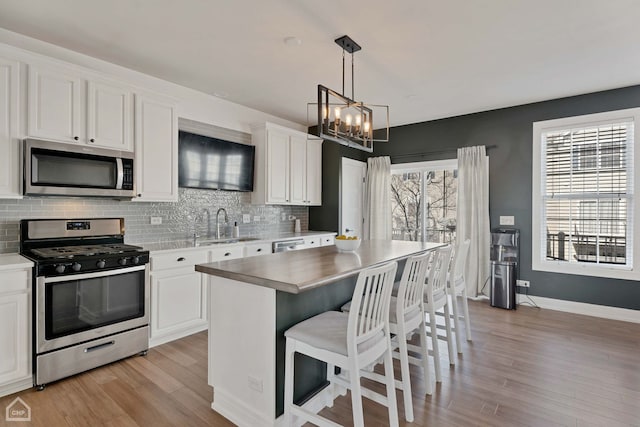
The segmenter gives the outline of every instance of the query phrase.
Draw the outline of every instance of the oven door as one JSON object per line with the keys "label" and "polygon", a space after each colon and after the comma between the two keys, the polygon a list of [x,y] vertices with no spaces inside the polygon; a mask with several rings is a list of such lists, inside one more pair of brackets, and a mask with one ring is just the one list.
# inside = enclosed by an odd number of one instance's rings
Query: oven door
{"label": "oven door", "polygon": [[143,326],[149,324],[149,266],[145,265],[100,272],[54,277],[38,277],[36,293],[36,321],[37,353],[42,353]]}

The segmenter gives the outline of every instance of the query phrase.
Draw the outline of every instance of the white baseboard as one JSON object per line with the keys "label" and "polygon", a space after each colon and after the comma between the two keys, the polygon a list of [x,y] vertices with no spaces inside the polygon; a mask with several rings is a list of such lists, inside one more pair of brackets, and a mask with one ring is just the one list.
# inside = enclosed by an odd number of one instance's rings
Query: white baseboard
{"label": "white baseboard", "polygon": [[536,296],[528,296],[524,294],[517,294],[517,304],[529,301],[528,298],[541,308],[554,310],[590,316],[636,323],[640,323],[640,310],[636,310],[585,303],[576,302]]}
{"label": "white baseboard", "polygon": [[151,348],[163,344],[185,337],[208,329],[208,323],[204,323],[195,327],[191,327],[177,330],[168,334],[157,337],[151,337],[149,341],[149,348]]}
{"label": "white baseboard", "polygon": [[257,412],[242,401],[218,388],[214,388],[214,401],[211,406],[211,408],[235,424],[240,427],[267,426],[275,426],[275,420]]}
{"label": "white baseboard", "polygon": [[0,397],[6,396],[15,393],[34,387],[33,381],[33,377],[29,375],[29,377],[19,381],[10,383],[6,385],[0,386]]}

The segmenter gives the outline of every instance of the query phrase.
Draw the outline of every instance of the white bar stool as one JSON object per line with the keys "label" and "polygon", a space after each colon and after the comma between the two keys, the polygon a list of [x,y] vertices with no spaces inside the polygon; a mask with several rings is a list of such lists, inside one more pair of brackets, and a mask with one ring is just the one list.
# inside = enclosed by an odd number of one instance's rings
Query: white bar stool
{"label": "white bar stool", "polygon": [[[389,326],[389,310],[392,286],[397,268],[396,261],[377,267],[370,268],[359,273],[351,304],[360,309],[346,313],[334,311],[325,312],[299,323],[286,331],[284,425],[291,426],[294,416],[321,426],[339,426],[339,425],[293,403],[294,369],[294,354],[298,352],[326,362],[332,394],[335,383],[351,389],[352,410],[355,427],[364,427],[362,395],[388,407],[390,426],[397,427],[399,423],[396,400]],[[361,369],[373,364],[380,358],[384,358],[386,392],[386,396],[374,392],[361,387],[360,380]],[[335,365],[347,371],[348,379],[335,375]]]}
{"label": "white bar stool", "polygon": [[[438,343],[438,339],[443,339],[447,341],[450,365],[455,365],[455,359],[452,332],[447,289],[447,275],[451,259],[452,248],[448,245],[436,249],[432,259],[424,294],[424,311],[429,317],[430,332],[428,334],[432,340],[432,348],[437,383],[442,381],[440,361],[440,355]],[[442,309],[444,310],[444,315],[446,336],[438,336],[436,312]]]}
{"label": "white bar stool", "polygon": [[[447,289],[451,299],[452,315],[454,325],[453,329],[455,333],[457,352],[462,354],[460,323],[461,318],[465,323],[465,335],[467,341],[472,341],[471,332],[471,327],[469,314],[467,293],[465,275],[465,270],[470,244],[470,239],[466,239],[455,251],[453,266],[448,278],[448,285]],[[457,297],[458,295],[462,296],[461,304],[464,314],[460,314]]]}
{"label": "white bar stool", "polygon": [[[419,359],[424,371],[424,379],[426,386],[427,394],[432,394],[431,376],[429,371],[426,329],[424,318],[424,306],[423,299],[424,285],[429,259],[432,253],[426,252],[407,259],[397,291],[397,296],[391,298],[389,317],[390,331],[395,336],[392,340],[392,346],[399,349],[397,356],[400,360],[401,372],[401,381],[395,381],[396,388],[402,390],[404,400],[405,418],[409,423],[414,420],[409,364],[410,360],[407,342],[415,332],[419,332],[421,360]],[[374,372],[362,372],[363,376],[382,382],[385,378]],[[351,309],[351,302],[342,306],[341,310],[348,313]]]}

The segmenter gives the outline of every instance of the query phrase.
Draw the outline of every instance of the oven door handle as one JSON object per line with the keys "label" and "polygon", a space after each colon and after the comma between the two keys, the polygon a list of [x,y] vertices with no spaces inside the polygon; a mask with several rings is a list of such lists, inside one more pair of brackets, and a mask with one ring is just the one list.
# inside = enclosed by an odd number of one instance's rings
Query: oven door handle
{"label": "oven door handle", "polygon": [[73,280],[81,280],[95,278],[112,276],[129,273],[137,271],[145,270],[146,266],[144,264],[139,266],[131,267],[112,270],[81,274],[62,276],[48,277],[44,277],[44,283],[48,283],[63,282]]}

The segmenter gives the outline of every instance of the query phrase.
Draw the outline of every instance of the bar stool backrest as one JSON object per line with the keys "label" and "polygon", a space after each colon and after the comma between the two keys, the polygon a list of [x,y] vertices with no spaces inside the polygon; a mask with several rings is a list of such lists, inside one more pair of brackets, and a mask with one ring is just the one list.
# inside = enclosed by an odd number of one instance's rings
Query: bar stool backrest
{"label": "bar stool backrest", "polygon": [[397,268],[397,262],[391,262],[378,267],[373,267],[363,271],[359,274],[353,296],[348,320],[347,341],[349,355],[356,355],[358,351],[358,345],[368,340],[377,341],[376,336],[389,338],[389,311],[391,294]]}
{"label": "bar stool backrest", "polygon": [[396,318],[399,323],[404,318],[407,313],[411,313],[417,310],[422,311],[422,307],[424,286],[429,260],[433,253],[429,251],[421,254],[410,257],[406,262],[398,290],[396,306]]}
{"label": "bar stool backrest", "polygon": [[448,245],[446,246],[437,248],[432,259],[426,289],[427,287],[427,299],[431,296],[445,291],[445,288],[447,284],[447,275],[451,259],[452,247]]}

